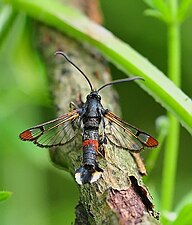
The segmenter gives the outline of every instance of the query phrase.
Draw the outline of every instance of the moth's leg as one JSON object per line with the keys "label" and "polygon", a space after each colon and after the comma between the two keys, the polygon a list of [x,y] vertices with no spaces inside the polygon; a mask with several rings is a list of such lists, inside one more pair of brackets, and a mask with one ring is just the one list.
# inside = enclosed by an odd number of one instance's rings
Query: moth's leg
{"label": "moth's leg", "polygon": [[143,161],[140,155],[140,153],[137,153],[129,151],[133,158],[137,166],[139,172],[142,176],[146,176],[147,174],[147,172]]}
{"label": "moth's leg", "polygon": [[72,101],[71,101],[69,105],[70,111],[74,110],[79,108],[77,104]]}
{"label": "moth's leg", "polygon": [[99,149],[98,153],[103,157],[105,157],[105,152],[107,143],[107,139],[105,131],[105,122],[103,117],[101,118],[100,131],[99,145]]}
{"label": "moth's leg", "polygon": [[98,155],[100,155],[100,156],[105,158],[106,146],[105,144],[101,144],[99,147],[98,151]]}

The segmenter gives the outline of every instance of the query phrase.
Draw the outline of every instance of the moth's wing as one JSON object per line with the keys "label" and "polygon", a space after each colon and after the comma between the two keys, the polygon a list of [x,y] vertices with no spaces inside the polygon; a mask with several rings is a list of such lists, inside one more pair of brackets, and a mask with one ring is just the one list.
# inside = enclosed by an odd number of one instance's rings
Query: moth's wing
{"label": "moth's wing", "polygon": [[78,121],[79,115],[79,114],[77,110],[72,110],[74,111],[65,114],[55,119],[39,125],[30,128],[22,132],[19,136],[21,140],[26,141],[30,141],[42,148],[45,147],[45,148],[63,145],[70,142],[71,141],[79,134],[79,129],[77,121]]}
{"label": "moth's wing", "polygon": [[148,147],[152,148],[157,146],[158,144],[157,140],[145,132],[142,131],[129,124],[122,120],[110,111],[107,111],[104,116],[105,128],[105,134],[108,140],[113,144],[124,149],[137,152],[141,151],[144,147]]}

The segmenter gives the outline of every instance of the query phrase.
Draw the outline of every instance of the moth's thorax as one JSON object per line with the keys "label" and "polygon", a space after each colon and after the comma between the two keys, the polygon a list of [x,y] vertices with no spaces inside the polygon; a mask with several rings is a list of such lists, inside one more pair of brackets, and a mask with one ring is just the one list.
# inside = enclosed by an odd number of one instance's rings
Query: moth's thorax
{"label": "moth's thorax", "polygon": [[101,111],[102,107],[101,102],[101,98],[99,94],[97,93],[99,92],[94,91],[90,93],[87,97],[87,99],[85,104],[86,116],[87,118],[94,117],[94,118],[99,117],[100,119],[101,115]]}

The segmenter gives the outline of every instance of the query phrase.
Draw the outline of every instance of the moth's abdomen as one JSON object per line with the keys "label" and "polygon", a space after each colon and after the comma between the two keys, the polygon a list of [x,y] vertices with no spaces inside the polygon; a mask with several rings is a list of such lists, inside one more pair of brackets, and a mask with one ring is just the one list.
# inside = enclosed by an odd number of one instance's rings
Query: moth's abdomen
{"label": "moth's abdomen", "polygon": [[90,165],[94,167],[95,167],[96,157],[98,150],[98,141],[96,140],[84,140],[83,143],[83,165]]}
{"label": "moth's abdomen", "polygon": [[96,161],[97,154],[99,149],[99,144],[98,142],[99,138],[98,129],[95,129],[95,125],[94,127],[90,125],[90,126],[85,127],[87,128],[89,127],[91,129],[86,129],[84,130],[82,146],[83,150],[83,164],[80,168],[76,170],[75,176],[76,180],[79,184],[92,183],[99,179],[103,171],[98,165]]}

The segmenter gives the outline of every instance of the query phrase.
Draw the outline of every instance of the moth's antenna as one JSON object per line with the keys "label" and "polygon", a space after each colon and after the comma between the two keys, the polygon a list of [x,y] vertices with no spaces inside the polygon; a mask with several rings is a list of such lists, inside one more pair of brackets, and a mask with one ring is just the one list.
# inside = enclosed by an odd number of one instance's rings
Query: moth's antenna
{"label": "moth's antenna", "polygon": [[98,92],[107,86],[120,83],[132,81],[137,80],[145,80],[143,78],[136,76],[134,77],[128,78],[116,80],[103,85],[104,86],[102,86],[96,91]]}
{"label": "moth's antenna", "polygon": [[95,91],[93,89],[93,87],[90,81],[83,71],[71,61],[67,55],[63,52],[59,51],[55,52],[55,56],[56,55],[60,54],[61,55],[71,64],[82,74],[87,81],[90,87],[91,91]]}

